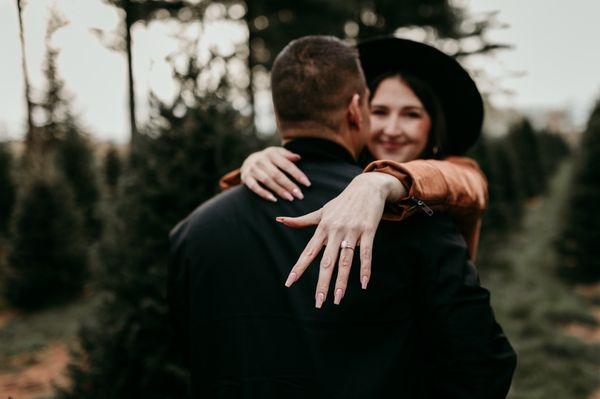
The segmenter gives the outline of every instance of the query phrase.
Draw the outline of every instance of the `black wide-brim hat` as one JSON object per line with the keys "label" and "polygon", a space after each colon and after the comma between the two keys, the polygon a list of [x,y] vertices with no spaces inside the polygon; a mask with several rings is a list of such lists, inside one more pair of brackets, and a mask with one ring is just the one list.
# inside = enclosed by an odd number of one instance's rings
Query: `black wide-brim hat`
{"label": "black wide-brim hat", "polygon": [[444,153],[448,155],[460,155],[465,153],[477,140],[481,133],[484,114],[483,101],[477,86],[468,73],[454,58],[431,46],[410,40],[393,37],[384,37],[364,41],[357,45],[361,63],[368,83],[384,74],[397,71],[415,76],[428,83],[441,102],[446,122],[447,138]]}

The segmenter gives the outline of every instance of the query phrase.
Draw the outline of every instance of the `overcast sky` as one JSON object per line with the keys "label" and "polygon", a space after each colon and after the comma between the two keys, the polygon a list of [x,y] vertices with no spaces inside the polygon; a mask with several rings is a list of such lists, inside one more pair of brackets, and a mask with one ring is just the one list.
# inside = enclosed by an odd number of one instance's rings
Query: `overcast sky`
{"label": "overcast sky", "polygon": [[[580,123],[600,92],[600,25],[597,20],[600,15],[600,0],[455,0],[476,13],[499,10],[498,20],[509,25],[507,29],[493,31],[489,36],[493,40],[514,45],[514,49],[500,52],[494,56],[471,61],[471,67],[485,70],[486,74],[499,82],[510,94],[497,93],[491,98],[496,106],[520,108],[557,107],[569,109]],[[98,138],[123,142],[129,138],[126,105],[126,73],[124,56],[106,49],[90,30],[94,28],[110,31],[116,28],[119,18],[115,10],[98,0],[29,0],[25,15],[28,69],[33,87],[43,88],[42,67],[44,48],[45,22],[50,4],[55,4],[71,23],[56,34],[54,43],[61,49],[58,65],[82,121],[89,132]],[[8,137],[19,138],[24,130],[25,117],[16,7],[14,0],[0,0],[0,139]],[[167,99],[173,92],[168,64],[164,60],[165,55],[175,50],[177,42],[169,37],[172,28],[165,24],[152,24],[148,27],[139,26],[134,33],[134,68],[139,105],[143,104],[150,88]],[[144,110],[141,105],[139,119],[144,120]]]}

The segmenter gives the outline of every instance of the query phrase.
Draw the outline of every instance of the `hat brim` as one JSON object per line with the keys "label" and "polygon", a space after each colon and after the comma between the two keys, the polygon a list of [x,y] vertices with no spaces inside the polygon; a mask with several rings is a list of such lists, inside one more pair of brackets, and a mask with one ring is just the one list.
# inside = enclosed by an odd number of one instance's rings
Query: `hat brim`
{"label": "hat brim", "polygon": [[444,152],[449,155],[457,155],[464,154],[477,140],[481,133],[484,114],[483,100],[475,83],[468,73],[454,58],[431,46],[410,40],[393,37],[386,37],[367,40],[357,45],[362,66],[368,82],[386,73],[397,71],[413,75],[428,83],[440,100],[446,121],[447,135],[447,144]]}

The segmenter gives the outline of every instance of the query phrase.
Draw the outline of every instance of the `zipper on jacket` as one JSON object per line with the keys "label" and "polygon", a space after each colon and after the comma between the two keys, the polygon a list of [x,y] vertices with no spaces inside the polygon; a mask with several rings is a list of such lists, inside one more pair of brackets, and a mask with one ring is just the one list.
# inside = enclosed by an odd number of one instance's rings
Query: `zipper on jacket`
{"label": "zipper on jacket", "polygon": [[410,197],[410,199],[414,205],[414,206],[418,206],[421,210],[429,216],[433,216],[434,212],[423,200],[413,197]]}

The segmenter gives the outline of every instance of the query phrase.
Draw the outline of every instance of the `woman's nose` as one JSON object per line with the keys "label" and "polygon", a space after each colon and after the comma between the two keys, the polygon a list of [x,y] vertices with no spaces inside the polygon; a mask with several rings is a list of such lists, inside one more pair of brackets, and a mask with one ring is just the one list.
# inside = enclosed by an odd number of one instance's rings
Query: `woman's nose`
{"label": "woman's nose", "polygon": [[402,134],[402,130],[401,126],[397,117],[390,117],[387,121],[384,128],[384,134],[391,136],[397,136]]}

